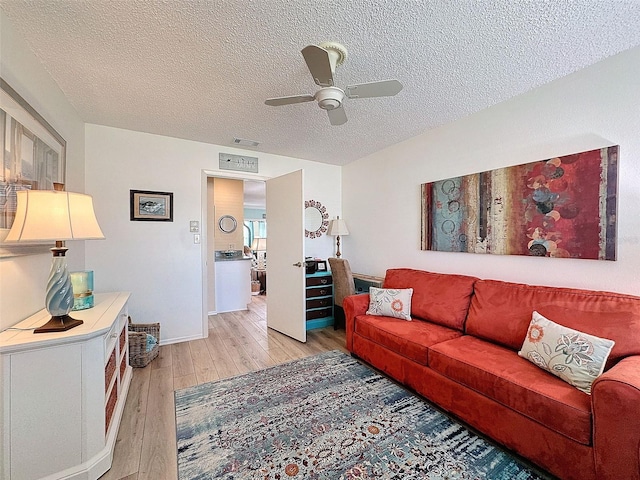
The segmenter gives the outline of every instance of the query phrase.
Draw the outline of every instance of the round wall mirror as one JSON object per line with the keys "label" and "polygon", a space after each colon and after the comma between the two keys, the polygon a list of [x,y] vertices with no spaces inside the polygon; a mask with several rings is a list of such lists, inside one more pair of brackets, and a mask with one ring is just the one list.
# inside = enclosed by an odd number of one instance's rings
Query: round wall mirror
{"label": "round wall mirror", "polygon": [[316,238],[327,232],[329,221],[329,216],[325,208],[321,203],[314,200],[305,201],[304,219],[305,217],[305,236],[311,238]]}
{"label": "round wall mirror", "polygon": [[222,215],[219,220],[219,227],[222,232],[227,233],[231,233],[235,231],[237,227],[237,221],[233,216],[229,215]]}

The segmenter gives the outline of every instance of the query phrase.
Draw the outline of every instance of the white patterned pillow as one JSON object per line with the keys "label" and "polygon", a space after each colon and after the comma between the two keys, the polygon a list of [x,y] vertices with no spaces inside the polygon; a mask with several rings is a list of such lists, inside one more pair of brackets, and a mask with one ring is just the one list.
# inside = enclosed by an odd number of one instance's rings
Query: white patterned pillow
{"label": "white patterned pillow", "polygon": [[366,313],[372,315],[387,316],[411,321],[410,311],[411,313],[411,300],[413,288],[403,289],[386,289],[370,287],[370,300],[369,307]]}
{"label": "white patterned pillow", "polygon": [[596,378],[602,374],[607,359],[615,342],[608,339],[604,339],[574,330],[555,323],[534,311],[527,334],[521,349],[517,354],[543,369],[553,374],[587,394],[591,394],[591,387]]}

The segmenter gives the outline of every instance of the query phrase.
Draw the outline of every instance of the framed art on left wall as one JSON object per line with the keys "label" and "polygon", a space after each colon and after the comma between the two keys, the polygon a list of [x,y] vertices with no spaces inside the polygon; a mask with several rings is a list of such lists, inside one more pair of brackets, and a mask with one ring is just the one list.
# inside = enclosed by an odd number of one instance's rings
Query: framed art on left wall
{"label": "framed art on left wall", "polygon": [[47,252],[50,245],[17,245],[3,242],[13,223],[16,214],[17,200],[17,190],[53,190],[56,183],[65,184],[66,141],[62,137],[35,109],[4,80],[0,77],[0,150],[1,154],[0,185],[0,257],[14,256]]}
{"label": "framed art on left wall", "polygon": [[173,221],[173,193],[169,192],[146,191],[138,190],[130,190],[130,221]]}

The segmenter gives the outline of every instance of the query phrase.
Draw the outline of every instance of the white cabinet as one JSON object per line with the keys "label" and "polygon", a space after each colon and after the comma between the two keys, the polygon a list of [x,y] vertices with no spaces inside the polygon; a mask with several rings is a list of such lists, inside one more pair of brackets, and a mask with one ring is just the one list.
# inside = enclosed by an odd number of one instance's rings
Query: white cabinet
{"label": "white cabinet", "polygon": [[[57,479],[97,479],[110,468],[119,424],[133,371],[128,363],[127,292],[95,295],[95,306],[91,309],[70,313],[75,318],[83,320],[83,324],[66,332],[35,334],[30,330],[10,330],[0,333],[0,401],[2,426],[0,439],[1,457],[0,478],[4,480]],[[45,324],[50,315],[43,310],[14,326],[20,329],[29,329]]]}
{"label": "white cabinet", "polygon": [[215,270],[216,312],[219,313],[242,310],[246,310],[249,303],[251,303],[251,260],[223,260],[215,262]]}

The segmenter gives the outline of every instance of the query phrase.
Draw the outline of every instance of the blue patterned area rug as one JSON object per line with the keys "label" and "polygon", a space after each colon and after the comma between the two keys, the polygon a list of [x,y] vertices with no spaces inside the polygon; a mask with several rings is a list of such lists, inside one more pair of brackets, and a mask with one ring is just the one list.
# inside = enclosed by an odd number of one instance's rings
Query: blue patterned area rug
{"label": "blue patterned area rug", "polygon": [[420,398],[341,352],[332,351],[252,373],[175,391],[179,479],[340,479],[428,479],[467,480],[482,479],[525,480],[542,478],[501,449],[489,443],[447,417]]}

